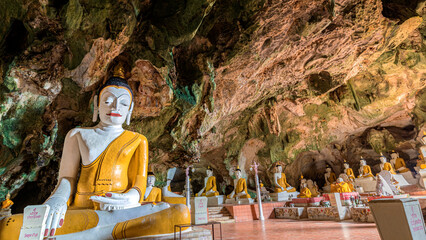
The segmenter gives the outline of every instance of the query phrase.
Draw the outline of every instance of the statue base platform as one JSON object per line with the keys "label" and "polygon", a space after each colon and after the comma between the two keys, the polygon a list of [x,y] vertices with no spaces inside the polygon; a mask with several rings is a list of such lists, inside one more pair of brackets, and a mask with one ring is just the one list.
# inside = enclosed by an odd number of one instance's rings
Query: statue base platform
{"label": "statue base platform", "polygon": [[297,194],[298,196],[300,193],[296,191],[294,192],[286,192],[274,193],[270,193],[270,198],[271,196],[272,201],[288,201],[294,198],[297,198]]}
{"label": "statue base platform", "polygon": [[350,211],[349,207],[341,207],[340,213],[337,207],[308,207],[307,209],[308,217],[309,219],[314,220],[332,220],[337,221],[346,220],[351,218]]}
{"label": "statue base platform", "polygon": [[371,211],[369,207],[353,207],[349,210],[351,211],[351,216],[354,222],[371,223],[375,223],[374,218]]}
{"label": "statue base platform", "polygon": [[11,209],[0,209],[0,220],[6,217],[8,217],[12,215],[11,213]]}
{"label": "statue base platform", "polygon": [[413,176],[412,172],[410,171],[402,173],[398,173],[398,175],[402,175],[406,181],[407,181],[409,185],[415,185],[417,184],[419,180]]}
{"label": "statue base platform", "polygon": [[208,207],[212,207],[224,204],[226,197],[225,195],[217,195],[219,196],[207,197],[208,199],[208,204],[207,202]]}
{"label": "statue base platform", "polygon": [[307,207],[278,207],[274,209],[275,213],[275,218],[284,219],[297,219],[295,220],[301,219],[305,219],[308,217],[307,212]]}
{"label": "statue base platform", "polygon": [[[340,193],[340,199],[343,206],[352,206],[351,197],[355,199],[361,196],[360,195],[358,192],[348,192],[346,193]],[[329,194],[323,194],[325,200],[330,201],[330,199]]]}
{"label": "statue base platform", "polygon": [[402,186],[406,186],[410,185],[406,180],[403,175],[399,174],[394,174],[393,177],[397,182],[398,180],[398,184],[401,188]]}
{"label": "statue base platform", "polygon": [[233,198],[234,199],[226,199],[225,203],[228,204],[236,204],[240,205],[245,204],[250,204],[254,202],[255,201],[251,198],[242,198],[237,200]]}
{"label": "statue base platform", "polygon": [[425,189],[426,189],[426,169],[419,169],[418,171],[419,175],[419,179],[418,181],[420,182],[418,182],[421,187]]}
{"label": "statue base platform", "polygon": [[[210,240],[212,239],[212,235],[211,231],[201,227],[191,227],[191,229],[190,230],[182,231],[182,238],[180,239],[186,239],[195,240],[197,239]],[[170,240],[175,239],[174,237],[174,233],[170,233],[172,234],[166,234],[158,236],[149,236],[134,238],[131,239],[133,240],[144,240],[148,239],[157,240]],[[179,239],[179,232],[176,233],[177,239]]]}
{"label": "statue base platform", "polygon": [[311,198],[296,198],[292,199],[292,202],[296,208],[297,207],[318,206],[320,205],[321,200],[325,200],[324,199],[323,197],[315,197]]}
{"label": "statue base platform", "polygon": [[355,184],[353,185],[357,186],[362,187],[363,191],[366,192],[375,192],[376,190],[376,180],[371,177],[367,177],[369,178],[356,178],[355,180]]}

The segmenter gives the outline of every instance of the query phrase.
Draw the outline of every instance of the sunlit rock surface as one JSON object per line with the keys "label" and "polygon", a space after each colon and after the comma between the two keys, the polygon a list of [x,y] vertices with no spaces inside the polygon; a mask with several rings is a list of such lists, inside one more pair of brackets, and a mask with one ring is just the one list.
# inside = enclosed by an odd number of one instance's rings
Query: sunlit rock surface
{"label": "sunlit rock surface", "polygon": [[[10,191],[15,202],[14,211],[19,212],[26,204],[42,202],[54,189],[64,136],[73,126],[91,126],[92,99],[97,87],[105,80],[114,62],[121,60],[129,64],[129,82],[135,93],[135,111],[129,129],[143,133],[150,142],[150,160],[160,184],[165,180],[165,170],[172,166],[182,166],[196,159],[200,159],[192,178],[195,191],[202,186],[203,172],[211,164],[221,189],[232,182],[228,170],[238,164],[248,179],[249,188],[254,189],[253,173],[249,170],[254,160],[260,164],[260,177],[267,188],[272,188],[272,163],[281,161],[289,183],[297,187],[300,174],[317,181],[321,187],[326,164],[330,164],[336,173],[342,171],[345,158],[356,171],[360,156],[364,157],[375,173],[379,171],[379,153],[396,149],[411,167],[415,165],[416,151],[426,118],[425,3],[421,1],[327,0],[267,0],[263,1],[213,0],[166,1],[134,0],[112,1],[70,0],[35,1],[23,0],[8,0],[0,2],[0,45],[1,57],[0,64],[0,200]],[[183,180],[181,170],[176,179]]]}

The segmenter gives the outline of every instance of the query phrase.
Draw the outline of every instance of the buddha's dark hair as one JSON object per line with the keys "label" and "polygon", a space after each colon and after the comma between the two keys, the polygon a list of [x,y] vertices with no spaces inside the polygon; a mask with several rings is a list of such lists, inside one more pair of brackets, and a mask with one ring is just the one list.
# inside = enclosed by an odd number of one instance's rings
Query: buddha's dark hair
{"label": "buddha's dark hair", "polygon": [[121,78],[117,77],[110,77],[99,89],[97,95],[100,97],[99,95],[103,89],[109,86],[118,86],[127,88],[130,91],[132,99],[134,98],[132,89],[131,88],[128,84],[127,81]]}

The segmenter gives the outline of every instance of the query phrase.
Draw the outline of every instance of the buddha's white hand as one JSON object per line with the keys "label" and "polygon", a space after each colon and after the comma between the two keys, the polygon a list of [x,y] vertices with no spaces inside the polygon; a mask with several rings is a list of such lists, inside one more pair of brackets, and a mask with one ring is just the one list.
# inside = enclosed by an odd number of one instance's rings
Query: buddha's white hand
{"label": "buddha's white hand", "polygon": [[140,206],[139,202],[140,196],[138,191],[134,189],[130,189],[127,193],[112,193],[110,192],[105,194],[105,197],[99,196],[92,196],[90,199],[95,202],[98,202],[100,205],[100,209],[108,211],[115,210],[125,209]]}
{"label": "buddha's white hand", "polygon": [[68,179],[63,178],[53,194],[52,194],[44,204],[49,205],[50,209],[46,221],[46,228],[43,236],[54,236],[56,232],[57,228],[62,227],[67,209],[67,202],[70,195],[71,189],[71,185]]}
{"label": "buddha's white hand", "polygon": [[45,238],[47,236],[54,236],[57,228],[59,228],[63,226],[66,210],[67,212],[67,199],[63,197],[59,196],[54,196],[53,194],[44,204],[51,206],[50,207],[48,217],[46,221],[46,228],[44,234]]}

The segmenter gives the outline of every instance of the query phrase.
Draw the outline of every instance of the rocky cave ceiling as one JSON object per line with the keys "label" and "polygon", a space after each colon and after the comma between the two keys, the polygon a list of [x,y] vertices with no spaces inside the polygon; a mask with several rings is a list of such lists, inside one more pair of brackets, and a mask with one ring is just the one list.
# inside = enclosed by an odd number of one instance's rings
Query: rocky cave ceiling
{"label": "rocky cave ceiling", "polygon": [[91,126],[92,98],[96,89],[105,79],[115,61],[126,61],[130,66],[128,80],[135,93],[135,109],[129,129],[144,134],[150,142],[150,161],[160,183],[164,180],[166,168],[173,166],[182,167],[195,159],[199,159],[192,177],[194,188],[199,188],[206,166],[211,165],[221,187],[232,182],[228,170],[239,164],[248,180],[249,188],[254,189],[253,174],[249,169],[254,160],[260,164],[260,179],[271,188],[272,164],[281,160],[290,185],[297,186],[300,173],[322,185],[325,165],[330,164],[335,172],[340,173],[345,158],[357,170],[360,156],[364,156],[375,172],[379,170],[379,153],[396,149],[411,167],[415,163],[416,151],[426,118],[425,58],[426,12],[425,2],[413,0],[168,0],[157,1],[145,0],[98,1],[94,0],[2,0],[0,4],[0,55],[0,200],[10,190],[18,212],[25,204],[42,202],[54,188],[65,133],[75,126]]}

